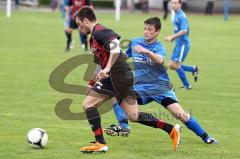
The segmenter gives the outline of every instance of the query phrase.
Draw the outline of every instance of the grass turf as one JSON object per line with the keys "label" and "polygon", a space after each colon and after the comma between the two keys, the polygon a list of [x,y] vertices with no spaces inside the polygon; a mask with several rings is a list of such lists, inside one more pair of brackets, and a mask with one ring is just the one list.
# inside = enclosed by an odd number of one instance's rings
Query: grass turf
{"label": "grass turf", "polygon": [[[183,138],[180,150],[176,152],[172,151],[171,139],[162,131],[145,127],[137,124],[131,124],[132,132],[128,138],[122,138],[105,136],[110,149],[105,155],[89,155],[80,153],[78,149],[94,139],[87,121],[68,121],[59,119],[56,115],[54,109],[57,102],[64,98],[70,98],[74,100],[71,110],[75,112],[82,112],[81,103],[84,97],[74,94],[65,94],[56,91],[49,86],[49,75],[59,64],[72,57],[84,52],[80,47],[78,35],[74,32],[75,48],[68,53],[64,53],[65,39],[63,28],[63,21],[58,14],[37,12],[13,12],[13,17],[7,20],[3,11],[0,11],[0,99],[1,103],[0,110],[0,158],[58,158],[130,158],[183,158],[187,159],[222,158],[239,158],[238,145],[240,141],[239,134],[239,103],[240,105],[239,64],[240,59],[239,30],[240,21],[238,16],[231,16],[229,22],[223,22],[223,16],[216,16],[188,15],[191,28],[191,50],[185,62],[187,64],[196,64],[200,66],[200,81],[195,84],[190,74],[189,78],[193,86],[193,90],[187,91],[178,89],[180,82],[175,72],[168,71],[173,83],[178,97],[184,108],[192,113],[209,133],[219,140],[220,145],[206,145],[197,137],[183,126],[182,137]],[[115,23],[113,14],[105,13],[98,13],[99,21],[117,32],[125,39],[141,36],[143,32],[143,21],[150,16],[159,16],[161,13],[153,13],[149,16],[138,13],[132,14],[123,13],[121,22]],[[27,145],[26,136],[28,130],[35,127],[40,127],[46,130],[49,136],[49,142],[46,148],[42,150],[33,149]],[[155,103],[141,107],[142,110],[156,114],[171,123],[178,123],[162,107]],[[82,77],[86,68],[82,66],[71,72],[65,82],[79,85],[84,84]],[[168,21],[163,21],[163,27],[159,37],[159,41],[163,41],[164,37],[172,33],[172,24]],[[116,120],[112,111],[102,115],[102,124],[105,128]],[[168,50],[168,60],[173,44],[164,43]]]}

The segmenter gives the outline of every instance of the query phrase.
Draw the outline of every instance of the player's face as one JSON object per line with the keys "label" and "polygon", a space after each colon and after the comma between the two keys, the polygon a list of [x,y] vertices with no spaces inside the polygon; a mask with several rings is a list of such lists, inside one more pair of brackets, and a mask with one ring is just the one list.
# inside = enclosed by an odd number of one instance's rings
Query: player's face
{"label": "player's face", "polygon": [[171,5],[173,10],[176,11],[180,9],[181,7],[181,3],[179,3],[179,0],[171,0]]}
{"label": "player's face", "polygon": [[155,30],[157,29],[153,26],[155,25],[144,24],[144,39],[149,42],[156,40],[157,37],[159,33],[159,30]]}
{"label": "player's face", "polygon": [[77,16],[76,21],[76,22],[79,28],[79,31],[86,35],[88,35],[90,33],[90,29],[88,25],[87,24],[86,20],[81,21]]}

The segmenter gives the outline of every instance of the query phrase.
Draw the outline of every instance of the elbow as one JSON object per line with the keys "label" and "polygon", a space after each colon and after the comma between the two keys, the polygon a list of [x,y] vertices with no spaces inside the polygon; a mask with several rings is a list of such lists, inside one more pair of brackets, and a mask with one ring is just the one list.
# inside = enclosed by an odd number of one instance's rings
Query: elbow
{"label": "elbow", "polygon": [[163,65],[165,60],[163,60],[165,59],[161,57],[159,60],[159,64]]}
{"label": "elbow", "polygon": [[162,61],[159,61],[159,64],[163,65],[164,64],[164,60],[160,60]]}
{"label": "elbow", "polygon": [[189,32],[186,30],[182,30],[181,33],[183,35],[187,34]]}

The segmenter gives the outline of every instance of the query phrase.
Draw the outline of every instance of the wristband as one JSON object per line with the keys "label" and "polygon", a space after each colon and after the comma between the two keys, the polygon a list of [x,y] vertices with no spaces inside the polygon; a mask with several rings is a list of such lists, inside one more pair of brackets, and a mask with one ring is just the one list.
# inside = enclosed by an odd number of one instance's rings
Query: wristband
{"label": "wristband", "polygon": [[95,81],[93,80],[89,80],[88,85],[93,86],[95,85]]}

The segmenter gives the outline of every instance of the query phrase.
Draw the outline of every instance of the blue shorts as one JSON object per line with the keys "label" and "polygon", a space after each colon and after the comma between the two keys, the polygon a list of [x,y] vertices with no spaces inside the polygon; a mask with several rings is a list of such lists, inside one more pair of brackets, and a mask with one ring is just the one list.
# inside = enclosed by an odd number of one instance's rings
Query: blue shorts
{"label": "blue shorts", "polygon": [[170,90],[166,92],[158,95],[156,96],[148,96],[138,93],[137,97],[138,99],[138,104],[140,105],[144,105],[149,103],[153,101],[158,102],[156,103],[162,104],[162,100],[168,98],[169,98],[177,102],[178,102],[177,98],[173,90]]}
{"label": "blue shorts", "polygon": [[190,43],[188,42],[187,42],[180,44],[176,44],[176,45],[171,55],[171,60],[177,62],[183,62],[185,59],[190,49]]}

